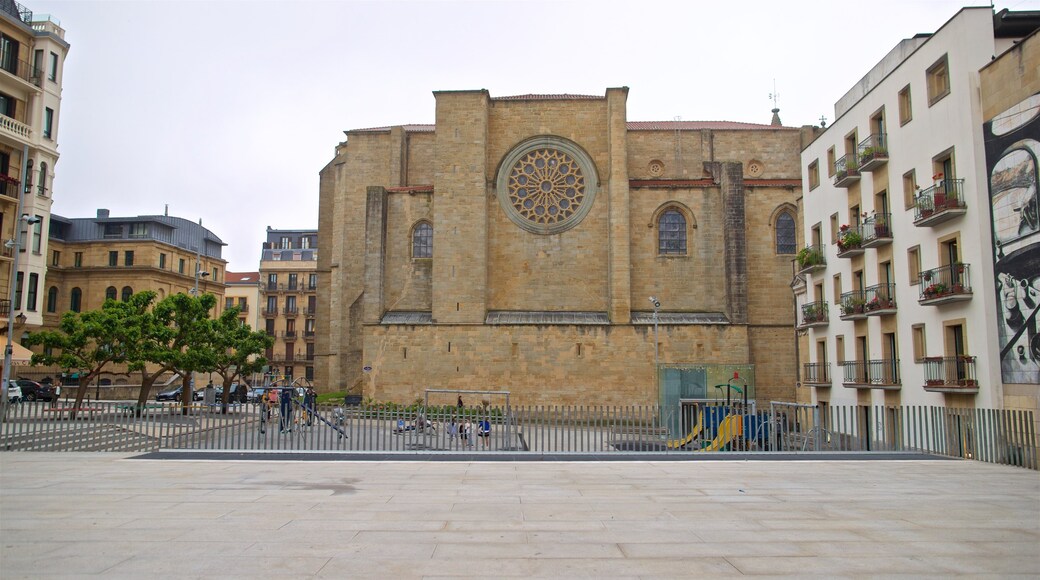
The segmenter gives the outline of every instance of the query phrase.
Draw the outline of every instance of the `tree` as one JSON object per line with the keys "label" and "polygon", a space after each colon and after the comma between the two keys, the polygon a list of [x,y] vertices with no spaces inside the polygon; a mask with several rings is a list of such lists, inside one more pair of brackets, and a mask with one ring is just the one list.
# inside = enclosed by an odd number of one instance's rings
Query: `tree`
{"label": "tree", "polygon": [[89,385],[109,364],[126,362],[127,350],[141,340],[142,324],[152,298],[142,293],[122,302],[109,299],[97,310],[82,312],[66,312],[62,317],[58,330],[31,333],[24,342],[28,346],[43,345],[43,353],[34,353],[30,361],[32,365],[55,365],[67,370],[75,369],[79,371],[79,385],[74,406],[69,418],[75,418],[76,410],[81,408]]}
{"label": "tree", "polygon": [[158,303],[152,311],[154,318],[153,330],[156,334],[148,355],[152,363],[170,367],[180,374],[182,381],[183,414],[187,414],[192,395],[191,378],[193,372],[207,372],[216,369],[215,353],[209,345],[213,344],[211,322],[209,314],[218,301],[212,293],[194,297],[181,293],[169,296]]}
{"label": "tree", "polygon": [[226,413],[230,394],[230,385],[239,377],[261,370],[268,361],[260,354],[273,346],[273,338],[262,331],[253,331],[250,327],[239,320],[240,309],[235,306],[226,310],[215,320],[210,321],[211,330],[209,334],[212,341],[210,346],[213,350],[214,369],[221,378],[223,383],[222,404],[222,412]]}

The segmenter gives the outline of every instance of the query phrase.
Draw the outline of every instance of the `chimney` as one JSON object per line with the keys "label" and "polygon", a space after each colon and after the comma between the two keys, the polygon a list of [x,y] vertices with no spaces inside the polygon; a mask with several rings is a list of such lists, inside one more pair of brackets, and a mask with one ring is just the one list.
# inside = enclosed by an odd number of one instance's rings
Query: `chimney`
{"label": "chimney", "polygon": [[108,219],[110,215],[110,213],[108,209],[98,209],[97,212],[97,219]]}
{"label": "chimney", "polygon": [[773,108],[772,111],[773,115],[771,121],[771,126],[782,126],[780,118],[778,114],[779,112],[779,108]]}

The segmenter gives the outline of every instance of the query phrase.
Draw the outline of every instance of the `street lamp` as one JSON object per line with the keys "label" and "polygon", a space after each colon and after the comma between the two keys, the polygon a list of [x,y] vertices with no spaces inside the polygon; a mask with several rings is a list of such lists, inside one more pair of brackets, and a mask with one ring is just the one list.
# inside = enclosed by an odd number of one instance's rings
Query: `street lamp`
{"label": "street lamp", "polygon": [[198,295],[199,290],[198,290],[200,278],[204,278],[209,277],[210,273],[202,270],[201,265],[197,260],[195,275],[195,281],[193,289],[192,288],[191,293],[194,297]]}
{"label": "street lamp", "polygon": [[654,309],[652,317],[654,326],[654,351],[655,373],[655,377],[657,376],[659,360],[658,345],[658,323],[659,319],[658,314],[661,304],[659,300],[654,296],[650,296],[649,300],[652,304]]}

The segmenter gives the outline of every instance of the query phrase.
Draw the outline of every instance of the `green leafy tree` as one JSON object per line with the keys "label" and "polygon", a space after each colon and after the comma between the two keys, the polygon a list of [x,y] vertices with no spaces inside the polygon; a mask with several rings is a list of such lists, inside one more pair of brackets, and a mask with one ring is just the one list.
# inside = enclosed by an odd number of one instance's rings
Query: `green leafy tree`
{"label": "green leafy tree", "polygon": [[235,306],[226,310],[215,320],[210,321],[211,330],[208,334],[212,341],[210,346],[213,350],[214,370],[221,378],[223,386],[222,401],[222,411],[226,412],[230,394],[230,385],[238,378],[261,370],[268,361],[261,355],[265,350],[273,346],[273,338],[262,331],[255,331],[238,319],[240,309]]}
{"label": "green leafy tree", "polygon": [[152,363],[170,367],[181,376],[183,413],[187,414],[192,395],[191,378],[193,372],[210,372],[216,369],[215,351],[210,347],[213,343],[210,313],[217,303],[216,297],[211,294],[195,296],[180,293],[169,296],[156,304],[153,313],[155,319],[154,328],[159,340],[154,341],[153,350],[149,355]]}
{"label": "green leafy tree", "polygon": [[142,339],[143,320],[148,316],[148,308],[153,297],[141,293],[125,301],[106,300],[100,309],[83,312],[67,312],[63,315],[58,329],[31,333],[24,342],[28,346],[43,345],[43,353],[34,353],[30,361],[32,365],[54,365],[68,370],[75,369],[79,371],[78,387],[74,408],[70,413],[70,419],[75,417],[76,409],[80,409],[90,383],[99,376],[109,364],[126,362],[128,350]]}

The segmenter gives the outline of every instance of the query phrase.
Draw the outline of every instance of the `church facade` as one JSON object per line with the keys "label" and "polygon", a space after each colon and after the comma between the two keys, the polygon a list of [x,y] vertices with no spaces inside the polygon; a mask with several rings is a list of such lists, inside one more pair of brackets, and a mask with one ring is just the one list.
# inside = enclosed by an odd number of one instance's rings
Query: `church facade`
{"label": "church facade", "polygon": [[610,88],[603,96],[549,95],[494,97],[484,90],[435,92],[437,123],[351,130],[321,174],[317,317],[324,321],[316,336],[315,383],[321,390],[349,390],[382,401],[411,402],[429,389],[508,390],[515,404],[635,404],[712,397],[712,386],[738,374],[758,401],[794,400],[797,377],[792,261],[799,248],[800,150],[809,130],[761,124],[722,122],[631,122],[626,117],[627,88]]}

